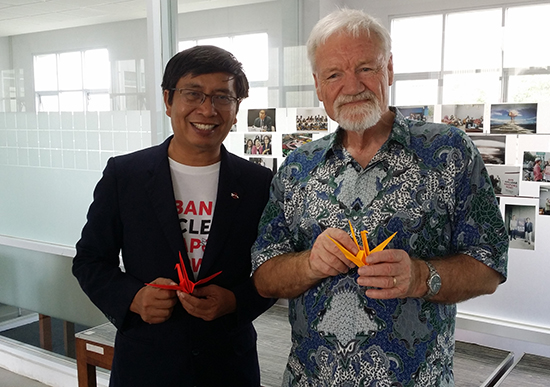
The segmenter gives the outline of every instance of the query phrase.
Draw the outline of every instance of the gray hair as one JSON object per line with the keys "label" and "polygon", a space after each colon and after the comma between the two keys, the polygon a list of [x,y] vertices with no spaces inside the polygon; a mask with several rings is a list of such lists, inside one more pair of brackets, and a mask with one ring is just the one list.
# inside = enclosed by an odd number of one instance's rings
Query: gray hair
{"label": "gray hair", "polygon": [[363,11],[344,8],[335,11],[326,16],[318,22],[313,28],[307,43],[307,55],[314,73],[316,70],[315,56],[317,48],[325,43],[328,38],[337,33],[347,33],[355,37],[365,33],[370,37],[372,32],[378,37],[385,56],[388,57],[391,51],[391,37],[387,29],[376,19]]}

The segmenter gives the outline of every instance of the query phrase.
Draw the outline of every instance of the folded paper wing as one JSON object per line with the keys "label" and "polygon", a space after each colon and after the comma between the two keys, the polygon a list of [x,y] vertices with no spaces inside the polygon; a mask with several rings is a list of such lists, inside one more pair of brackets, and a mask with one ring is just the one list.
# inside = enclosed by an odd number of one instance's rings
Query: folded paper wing
{"label": "folded paper wing", "polygon": [[221,271],[214,274],[206,278],[200,280],[195,283],[190,280],[187,274],[183,260],[180,251],[179,255],[180,263],[177,263],[175,267],[177,271],[180,282],[178,285],[166,285],[158,284],[146,283],[146,285],[162,289],[175,290],[179,290],[186,293],[191,294],[196,286],[205,283],[209,281],[221,273]]}
{"label": "folded paper wing", "polygon": [[372,253],[383,250],[393,238],[397,233],[397,232],[393,234],[383,242],[372,250],[369,249],[368,242],[366,237],[367,231],[364,230],[360,232],[363,245],[363,248],[360,247],[356,238],[355,233],[350,221],[348,221],[350,226],[351,233],[354,241],[358,249],[358,253],[354,255],[339,243],[329,236],[327,237],[335,243],[335,244],[345,256],[349,260],[359,267],[366,265],[366,257]]}

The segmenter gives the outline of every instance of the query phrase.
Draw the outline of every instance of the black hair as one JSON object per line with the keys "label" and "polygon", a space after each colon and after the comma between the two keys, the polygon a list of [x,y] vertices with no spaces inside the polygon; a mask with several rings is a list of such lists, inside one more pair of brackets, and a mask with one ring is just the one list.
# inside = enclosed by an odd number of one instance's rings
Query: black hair
{"label": "black hair", "polygon": [[249,84],[246,76],[242,68],[242,64],[229,52],[216,46],[204,45],[200,46],[196,46],[180,52],[172,57],[168,62],[166,66],[161,86],[163,91],[168,90],[169,94],[168,103],[172,104],[174,89],[181,78],[189,74],[195,76],[220,72],[232,74],[235,86],[236,96],[239,100],[248,97]]}

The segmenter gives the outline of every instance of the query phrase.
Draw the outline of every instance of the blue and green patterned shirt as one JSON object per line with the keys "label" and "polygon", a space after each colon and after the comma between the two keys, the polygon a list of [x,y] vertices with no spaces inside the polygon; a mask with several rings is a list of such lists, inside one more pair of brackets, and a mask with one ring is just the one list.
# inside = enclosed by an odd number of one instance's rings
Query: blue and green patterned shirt
{"label": "blue and green patterned shirt", "polygon": [[[459,253],[470,255],[502,274],[506,279],[508,240],[501,214],[481,156],[466,134],[448,125],[410,121],[393,108],[396,115],[390,137],[364,170],[341,144],[341,128],[319,140],[303,145],[288,156],[273,181],[270,198],[260,222],[258,238],[253,247],[253,270],[257,269],[263,262],[281,254],[311,249],[316,238],[328,227],[349,230],[349,219],[357,233],[366,229],[371,249],[397,231],[388,248],[403,249],[412,257],[424,259],[448,256]],[[297,298],[289,300],[289,317],[292,327],[292,347],[284,377],[284,386],[454,386],[453,364],[456,305],[438,304],[415,298],[384,300],[369,299],[357,282],[357,269],[352,269],[348,273],[325,279]]]}

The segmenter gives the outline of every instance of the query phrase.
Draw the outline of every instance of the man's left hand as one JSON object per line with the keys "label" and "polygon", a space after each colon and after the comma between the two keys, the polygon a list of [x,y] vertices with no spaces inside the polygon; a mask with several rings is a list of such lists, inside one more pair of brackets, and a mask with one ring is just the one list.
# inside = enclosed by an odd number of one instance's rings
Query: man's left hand
{"label": "man's left hand", "polygon": [[188,294],[180,291],[176,292],[183,307],[189,314],[207,321],[211,321],[236,310],[236,299],[234,294],[230,290],[214,285],[209,285],[201,287],[195,288],[192,294]]}
{"label": "man's left hand", "polygon": [[425,265],[423,262],[411,259],[405,251],[394,249],[389,249],[370,254],[367,258],[368,265],[363,266],[358,269],[359,278],[357,282],[360,286],[369,287],[373,287],[366,290],[366,295],[371,298],[378,299],[407,298],[405,297],[421,297],[423,290],[420,283],[421,273],[421,264]]}

